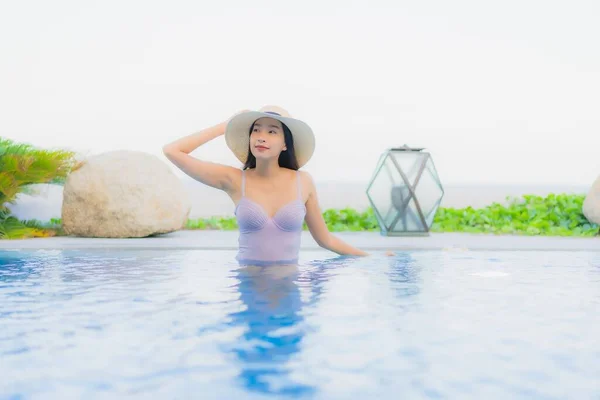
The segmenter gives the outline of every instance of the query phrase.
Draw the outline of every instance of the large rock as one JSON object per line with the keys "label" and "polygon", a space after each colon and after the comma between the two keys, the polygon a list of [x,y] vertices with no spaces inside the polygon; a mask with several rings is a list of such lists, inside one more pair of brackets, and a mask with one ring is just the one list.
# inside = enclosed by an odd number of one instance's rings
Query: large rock
{"label": "large rock", "polygon": [[144,237],[154,234],[171,232],[181,229],[187,220],[191,207],[187,192],[181,182],[162,160],[153,155],[134,151],[113,151],[91,157],[70,173],[66,180],[63,192],[62,222],[65,233],[76,236],[117,238],[136,237]]}
{"label": "large rock", "polygon": [[600,175],[595,181],[589,191],[583,203],[583,213],[586,218],[591,222],[598,224],[600,224]]}

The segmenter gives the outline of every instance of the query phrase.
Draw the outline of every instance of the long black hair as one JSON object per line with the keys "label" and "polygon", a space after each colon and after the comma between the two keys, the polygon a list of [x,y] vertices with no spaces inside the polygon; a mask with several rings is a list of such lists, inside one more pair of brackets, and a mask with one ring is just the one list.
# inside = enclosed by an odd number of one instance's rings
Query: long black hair
{"label": "long black hair", "polygon": [[[293,137],[291,131],[283,122],[281,122],[283,129],[285,144],[287,150],[281,152],[278,159],[278,163],[280,167],[286,168],[294,170],[298,170],[299,168],[298,162],[296,158]],[[249,143],[248,149],[247,158],[245,163],[243,169],[256,168],[256,157],[252,154]],[[248,131],[250,136],[254,128],[254,122]]]}

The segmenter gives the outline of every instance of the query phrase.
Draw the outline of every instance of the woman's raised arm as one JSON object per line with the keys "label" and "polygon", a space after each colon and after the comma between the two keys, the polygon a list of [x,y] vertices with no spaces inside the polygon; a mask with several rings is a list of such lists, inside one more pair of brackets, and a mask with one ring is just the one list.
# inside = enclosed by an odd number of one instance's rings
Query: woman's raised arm
{"label": "woman's raised arm", "polygon": [[174,141],[163,146],[163,153],[171,162],[189,176],[209,186],[229,192],[236,186],[236,178],[239,174],[239,169],[229,166],[199,159],[188,155],[194,150],[204,144],[224,134],[228,120],[198,132],[189,135]]}

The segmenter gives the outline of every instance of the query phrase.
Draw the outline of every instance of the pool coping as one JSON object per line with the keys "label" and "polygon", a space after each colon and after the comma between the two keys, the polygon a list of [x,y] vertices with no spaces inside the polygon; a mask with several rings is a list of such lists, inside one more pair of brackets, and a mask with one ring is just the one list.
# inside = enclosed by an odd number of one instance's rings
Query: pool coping
{"label": "pool coping", "polygon": [[[600,237],[562,237],[448,233],[432,233],[428,236],[414,236],[392,237],[382,236],[377,232],[335,232],[334,235],[351,245],[366,251],[435,250],[457,249],[470,250],[501,250],[546,251],[600,251]],[[57,237],[8,240],[0,240],[0,250],[53,249],[183,249],[210,250],[237,250],[238,231],[182,230],[146,238],[103,238]],[[303,231],[301,250],[321,250],[308,231]]]}

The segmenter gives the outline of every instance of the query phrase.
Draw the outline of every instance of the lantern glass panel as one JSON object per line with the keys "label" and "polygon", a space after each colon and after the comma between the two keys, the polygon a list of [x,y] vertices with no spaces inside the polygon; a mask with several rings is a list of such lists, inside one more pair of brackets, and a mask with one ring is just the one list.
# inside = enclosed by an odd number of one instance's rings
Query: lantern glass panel
{"label": "lantern glass panel", "polygon": [[419,171],[419,169],[426,158],[426,154],[417,152],[396,151],[391,153],[391,155],[399,166],[404,174],[412,186],[414,183]]}
{"label": "lantern glass panel", "polygon": [[389,156],[386,156],[383,161],[372,182],[368,191],[368,195],[371,201],[379,223],[387,227],[392,223],[397,213],[394,208],[392,202],[392,198],[390,195],[390,188],[404,184],[400,173]]}
{"label": "lantern glass panel", "polygon": [[437,210],[441,201],[443,194],[443,190],[440,184],[432,159],[428,158],[423,172],[416,185],[415,192],[420,207],[428,226],[431,226]]}
{"label": "lantern glass panel", "polygon": [[392,188],[392,202],[394,205],[393,219],[390,224],[386,225],[388,231],[407,232],[418,232],[425,231],[425,228],[421,220],[416,206],[414,197],[411,196],[408,186],[404,185],[405,186],[397,186]]}

